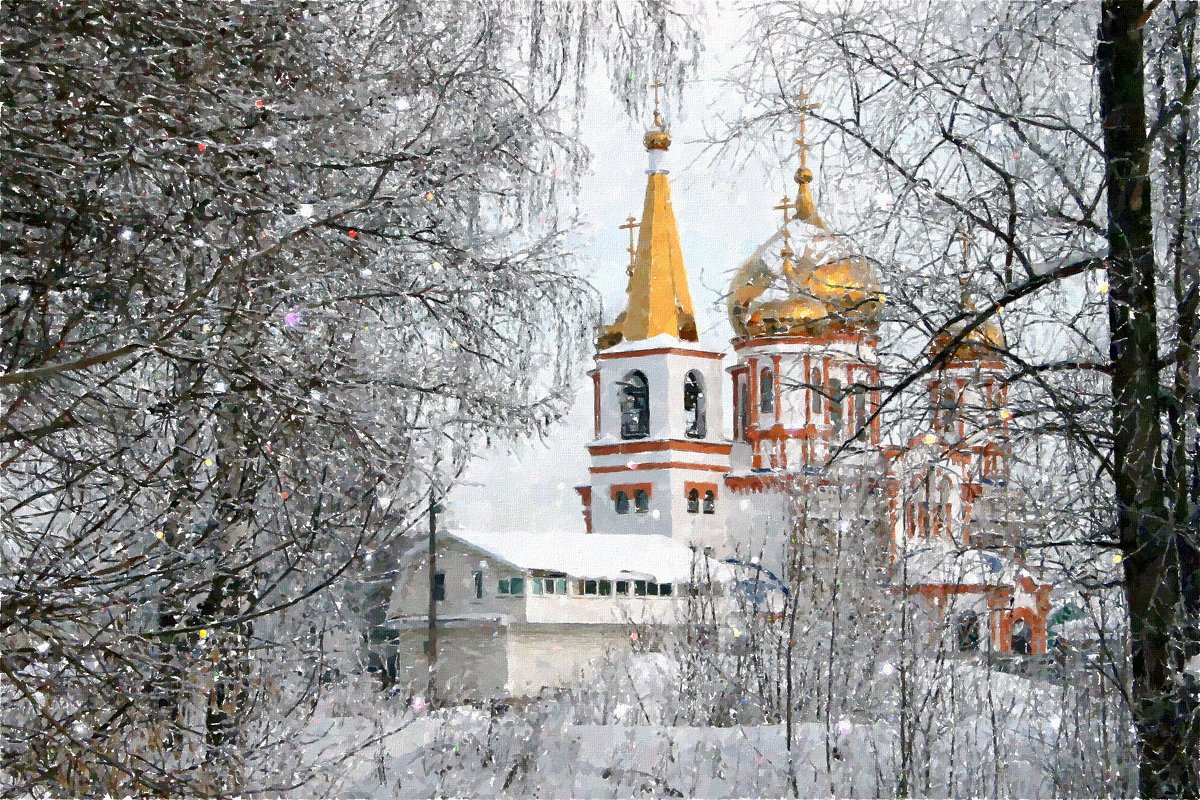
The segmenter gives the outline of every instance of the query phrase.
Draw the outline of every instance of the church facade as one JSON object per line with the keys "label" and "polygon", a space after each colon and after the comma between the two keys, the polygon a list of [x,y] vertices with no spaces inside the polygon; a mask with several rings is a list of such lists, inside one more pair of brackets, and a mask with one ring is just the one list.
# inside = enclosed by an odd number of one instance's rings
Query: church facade
{"label": "church facade", "polygon": [[[588,444],[590,481],[578,487],[585,529],[568,535],[451,533],[442,545],[440,581],[465,600],[446,598],[443,642],[456,642],[446,657],[459,685],[495,692],[524,693],[586,679],[589,665],[628,645],[631,624],[672,625],[700,561],[705,574],[732,584],[747,565],[787,580],[792,542],[810,528],[875,540],[888,562],[892,591],[912,599],[956,649],[1019,654],[1045,653],[1051,586],[1020,564],[1020,533],[1004,517],[1011,502],[1004,365],[996,353],[1006,345],[997,324],[947,327],[931,340],[926,381],[929,429],[905,442],[885,442],[879,414],[883,399],[878,329],[885,300],[877,267],[829,228],[816,209],[802,123],[796,197],[780,201],[781,226],[735,273],[727,298],[733,355],[700,342],[664,163],[671,139],[656,109],[654,127],[643,137],[649,160],[644,206],[630,258],[626,308],[599,335],[592,379],[594,440]],[[415,680],[420,669],[429,586],[426,560],[415,556],[403,564],[389,611],[397,670]],[[723,381],[731,383],[731,407],[723,405]],[[571,654],[548,657],[548,641]]]}

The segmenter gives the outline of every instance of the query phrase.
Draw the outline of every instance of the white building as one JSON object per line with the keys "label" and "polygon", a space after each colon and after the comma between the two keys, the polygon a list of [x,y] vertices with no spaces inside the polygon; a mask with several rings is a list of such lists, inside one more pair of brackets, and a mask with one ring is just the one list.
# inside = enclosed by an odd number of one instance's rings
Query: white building
{"label": "white building", "polygon": [[[816,210],[802,136],[797,198],[781,203],[782,227],[736,271],[728,301],[735,364],[728,370],[734,407],[722,408],[723,348],[699,342],[664,162],[671,141],[656,110],[654,127],[643,139],[651,161],[637,243],[629,268],[628,306],[599,336],[593,380],[594,441],[589,444],[590,484],[579,487],[586,529],[572,533],[510,534],[455,532],[442,537],[437,558],[438,677],[443,691],[480,696],[525,694],[586,679],[598,663],[626,652],[640,627],[677,624],[699,571],[709,577],[704,586],[724,596],[737,581],[731,563],[758,563],[786,580],[797,497],[806,498],[804,536],[823,526],[872,540],[891,557],[894,584],[954,632],[961,648],[1044,653],[1050,587],[1016,562],[1013,532],[1001,512],[1008,501],[1007,411],[996,350],[1005,344],[998,325],[949,328],[933,340],[928,388],[934,427],[905,445],[884,445],[876,412],[881,402],[877,328],[884,299],[875,267],[830,230]],[[421,544],[401,563],[386,625],[394,633],[386,647],[396,679],[418,685],[427,678],[428,558]],[[722,437],[728,419],[734,440]]]}

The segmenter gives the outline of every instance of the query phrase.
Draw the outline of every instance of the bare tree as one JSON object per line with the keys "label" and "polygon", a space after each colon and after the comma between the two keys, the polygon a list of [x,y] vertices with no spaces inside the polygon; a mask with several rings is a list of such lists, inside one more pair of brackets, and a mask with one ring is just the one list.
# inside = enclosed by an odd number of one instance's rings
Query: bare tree
{"label": "bare tree", "polygon": [[[1200,795],[1200,717],[1193,674],[1184,665],[1199,652],[1196,530],[1200,528],[1200,463],[1197,439],[1197,278],[1194,215],[1195,4],[1182,2],[1016,3],[989,8],[925,2],[818,9],[801,4],[755,3],[754,48],[737,80],[751,106],[727,137],[791,127],[793,95],[806,86],[826,104],[820,118],[830,136],[825,181],[869,201],[842,210],[844,226],[889,275],[891,352],[909,357],[911,366],[893,375],[886,403],[898,417],[913,419],[914,387],[959,344],[929,350],[934,334],[957,322],[963,337],[991,320],[1001,319],[1009,337],[995,355],[1008,361],[1019,426],[1014,451],[1049,480],[1030,482],[1045,523],[1031,547],[1048,562],[1077,565],[1107,550],[1119,564],[1128,610],[1130,653],[1117,653],[1117,676],[1125,676],[1141,754],[1140,792],[1152,796]],[[976,242],[968,277],[979,309],[958,307],[946,279],[956,230],[971,230]]]}
{"label": "bare tree", "polygon": [[[363,599],[351,579],[380,579],[391,547],[422,517],[435,456],[447,480],[459,473],[474,441],[543,432],[565,409],[568,380],[594,329],[595,295],[575,273],[563,244],[566,193],[586,156],[571,137],[589,51],[599,38],[643,36],[674,42],[679,23],[670,7],[647,3],[615,21],[610,8],[569,4],[415,4],[383,2],[229,4],[113,1],[84,4],[8,3],[4,9],[4,261],[0,309],[0,389],[3,393],[2,672],[5,792],[221,794],[296,787],[314,773],[293,742],[337,674],[356,668]],[[663,68],[656,55],[624,60],[622,92],[641,92],[644,70]]]}

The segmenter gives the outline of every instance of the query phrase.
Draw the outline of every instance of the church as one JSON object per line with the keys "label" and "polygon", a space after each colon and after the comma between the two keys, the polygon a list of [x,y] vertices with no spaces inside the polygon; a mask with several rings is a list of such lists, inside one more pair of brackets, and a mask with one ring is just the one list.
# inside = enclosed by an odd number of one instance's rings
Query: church
{"label": "church", "polygon": [[[578,487],[584,521],[577,532],[508,533],[452,531],[439,534],[432,582],[427,541],[417,543],[400,561],[384,625],[371,650],[397,683],[421,686],[429,677],[429,606],[434,605],[438,691],[463,696],[520,696],[586,681],[600,663],[628,651],[640,632],[681,621],[688,593],[706,590],[732,615],[735,594],[751,580],[786,593],[791,541],[811,530],[873,539],[887,559],[892,591],[919,605],[930,622],[931,642],[944,635],[954,650],[1020,655],[1045,654],[1051,585],[1021,564],[1020,531],[1007,521],[1009,464],[1003,330],[997,323],[943,328],[929,343],[930,370],[925,381],[929,428],[905,442],[885,442],[879,416],[882,396],[878,331],[885,299],[876,263],[859,254],[822,219],[814,200],[802,109],[795,197],[780,202],[781,227],[736,269],[727,296],[732,352],[699,339],[666,167],[671,139],[656,104],[653,127],[643,136],[649,164],[642,217],[627,224],[631,237],[626,308],[599,334],[592,379],[594,439],[588,444],[590,483]],[[730,381],[731,408],[724,408],[723,381]]]}

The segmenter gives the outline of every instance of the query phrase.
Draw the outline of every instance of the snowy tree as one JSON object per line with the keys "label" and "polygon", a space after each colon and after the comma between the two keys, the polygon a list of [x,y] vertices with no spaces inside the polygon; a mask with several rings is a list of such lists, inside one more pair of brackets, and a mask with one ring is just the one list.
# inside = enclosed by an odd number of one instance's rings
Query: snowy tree
{"label": "snowy tree", "polygon": [[[292,740],[347,662],[361,631],[350,578],[379,578],[381,561],[462,468],[473,441],[541,432],[564,411],[570,378],[594,331],[595,295],[575,272],[563,242],[569,191],[585,157],[572,137],[588,52],[600,36],[624,43],[610,58],[620,91],[632,97],[665,65],[681,23],[669,7],[648,3],[617,19],[607,7],[560,4],[419,4],[378,2],[229,4],[107,1],[87,4],[8,3],[4,10],[4,248],[0,390],[4,398],[3,631],[4,768],[8,792],[209,794],[295,787],[320,767],[304,761]],[[637,36],[672,46],[632,47]]]}
{"label": "snowy tree", "polygon": [[[1017,425],[1013,450],[1029,459],[1027,491],[1044,538],[1029,545],[1075,575],[1104,552],[1123,574],[1090,570],[1095,592],[1116,581],[1125,593],[1130,634],[1128,661],[1118,652],[1114,675],[1127,677],[1140,754],[1139,790],[1150,797],[1200,794],[1200,729],[1196,677],[1184,665],[1199,652],[1200,445],[1196,436],[1200,386],[1196,357],[1198,286],[1194,216],[1195,3],[1007,3],[987,9],[950,3],[850,4],[834,10],[770,2],[754,5],[755,21],[746,41],[758,43],[737,78],[750,107],[728,132],[731,140],[791,125],[799,89],[808,87],[824,106],[818,113],[831,152],[849,153],[841,165],[831,159],[825,180],[869,201],[845,212],[845,225],[889,277],[890,350],[911,356],[910,367],[892,376],[887,404],[896,416],[910,418],[922,380],[973,330],[999,319],[1009,336],[995,354],[1007,362]],[[978,308],[958,305],[952,253],[964,231],[974,241],[966,278]],[[936,333],[958,323],[959,336],[926,358]]]}

